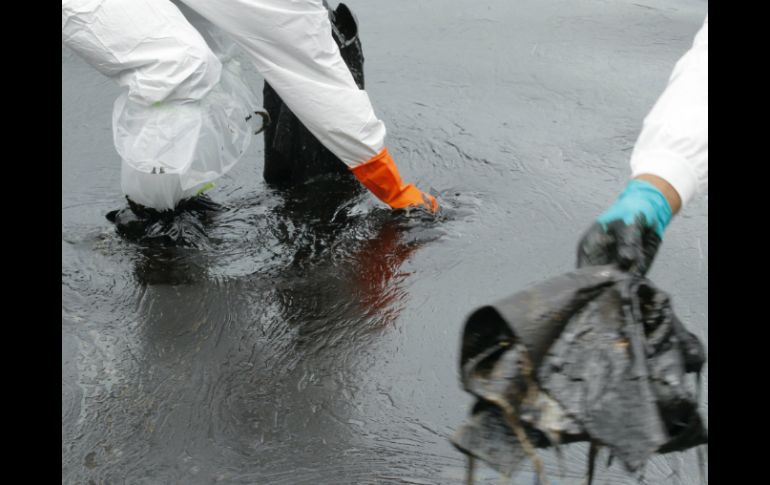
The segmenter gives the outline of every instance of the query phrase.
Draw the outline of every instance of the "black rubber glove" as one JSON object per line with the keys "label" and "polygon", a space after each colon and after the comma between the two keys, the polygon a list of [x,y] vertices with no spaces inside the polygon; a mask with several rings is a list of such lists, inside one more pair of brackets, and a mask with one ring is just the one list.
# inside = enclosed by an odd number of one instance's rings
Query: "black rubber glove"
{"label": "black rubber glove", "polygon": [[602,214],[583,236],[578,246],[577,267],[597,265],[613,264],[624,270],[642,275],[646,274],[650,267],[662,240],[662,235],[672,216],[672,211],[664,195],[650,183],[639,180],[632,180],[614,204]]}

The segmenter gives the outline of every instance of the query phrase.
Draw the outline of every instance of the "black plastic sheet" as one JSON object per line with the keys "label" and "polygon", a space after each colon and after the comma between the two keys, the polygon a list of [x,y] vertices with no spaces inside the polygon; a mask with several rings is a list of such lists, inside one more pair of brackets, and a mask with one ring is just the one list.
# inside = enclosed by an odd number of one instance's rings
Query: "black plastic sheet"
{"label": "black plastic sheet", "polygon": [[697,337],[686,329],[673,312],[669,296],[646,279],[604,266],[584,268],[549,280],[496,303],[476,310],[467,320],[463,334],[460,365],[463,388],[478,398],[470,417],[452,439],[459,450],[484,461],[502,473],[510,476],[527,457],[532,460],[542,480],[544,472],[535,449],[579,441],[590,441],[592,450],[589,478],[592,474],[596,447],[605,446],[631,471],[638,471],[653,454],[684,450],[708,442],[707,432],[697,409],[697,400],[687,375],[698,375],[705,361],[705,350]]}

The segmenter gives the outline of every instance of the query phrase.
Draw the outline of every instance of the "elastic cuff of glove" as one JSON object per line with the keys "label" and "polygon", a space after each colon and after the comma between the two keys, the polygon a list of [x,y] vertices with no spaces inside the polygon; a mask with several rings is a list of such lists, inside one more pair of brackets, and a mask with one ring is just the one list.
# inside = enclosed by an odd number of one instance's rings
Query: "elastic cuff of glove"
{"label": "elastic cuff of glove", "polygon": [[631,162],[632,170],[631,177],[635,178],[640,175],[645,174],[655,175],[667,181],[676,191],[680,198],[682,208],[686,206],[698,190],[698,177],[690,163],[683,157],[668,150],[638,150],[633,153]]}
{"label": "elastic cuff of glove", "polygon": [[652,209],[652,214],[648,213],[644,214],[648,217],[652,216],[653,220],[648,222],[655,224],[655,229],[660,237],[673,217],[673,213],[668,201],[663,193],[656,187],[652,184],[646,181],[637,179],[633,179],[627,183],[625,190],[620,194],[619,201],[627,197],[638,197],[642,198],[648,202]]}

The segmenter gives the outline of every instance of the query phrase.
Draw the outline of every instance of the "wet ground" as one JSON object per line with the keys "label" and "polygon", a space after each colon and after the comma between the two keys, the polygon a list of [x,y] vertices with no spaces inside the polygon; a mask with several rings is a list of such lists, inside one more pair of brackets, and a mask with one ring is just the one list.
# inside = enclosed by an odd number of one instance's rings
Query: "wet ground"
{"label": "wet ground", "polygon": [[[386,211],[367,194],[357,194],[328,179],[291,192],[268,189],[262,181],[262,139],[256,140],[248,156],[209,194],[227,207],[209,223],[210,246],[198,249],[154,249],[120,240],[104,214],[124,206],[119,184],[119,159],[111,144],[110,109],[119,89],[63,47],[62,53],[62,483],[209,484],[463,483],[465,459],[447,440],[469,411],[470,397],[460,389],[457,367],[459,339],[464,317],[476,307],[574,267],[576,241],[592,219],[613,200],[629,174],[628,160],[642,121],[704,19],[708,3],[700,1],[500,0],[477,2],[450,0],[372,2],[348,1],[359,19],[366,58],[366,85],[378,114],[387,123],[389,146],[406,179],[438,192],[447,211],[437,222],[406,218]],[[673,295],[676,314],[708,345],[708,198],[700,197],[671,224],[650,277]],[[646,483],[699,483],[694,451],[655,459],[646,469]],[[553,483],[578,484],[585,470],[586,446],[568,448],[563,476],[552,453],[543,453]],[[599,484],[637,483],[616,464],[599,467]],[[499,483],[494,472],[480,468],[478,483]],[[530,466],[513,479],[514,484],[533,484]],[[708,412],[708,374],[704,379],[703,412]]]}

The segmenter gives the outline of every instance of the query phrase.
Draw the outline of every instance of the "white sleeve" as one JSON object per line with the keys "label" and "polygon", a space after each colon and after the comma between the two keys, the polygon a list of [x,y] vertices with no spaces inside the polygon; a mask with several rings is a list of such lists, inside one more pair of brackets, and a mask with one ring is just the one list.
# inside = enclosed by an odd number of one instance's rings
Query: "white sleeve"
{"label": "white sleeve", "polygon": [[370,160],[383,150],[386,132],[385,125],[375,114],[367,92],[358,88],[332,37],[332,29],[327,10],[321,0],[251,0],[247,1],[219,0],[181,0],[187,5],[231,36],[233,40],[243,48],[260,73],[307,129],[328,149],[351,168]]}
{"label": "white sleeve", "polygon": [[677,63],[666,88],[645,120],[631,159],[632,177],[649,173],[658,176],[669,182],[681,197],[683,206],[698,192],[706,192],[708,187],[708,15],[696,36],[692,47]]}

